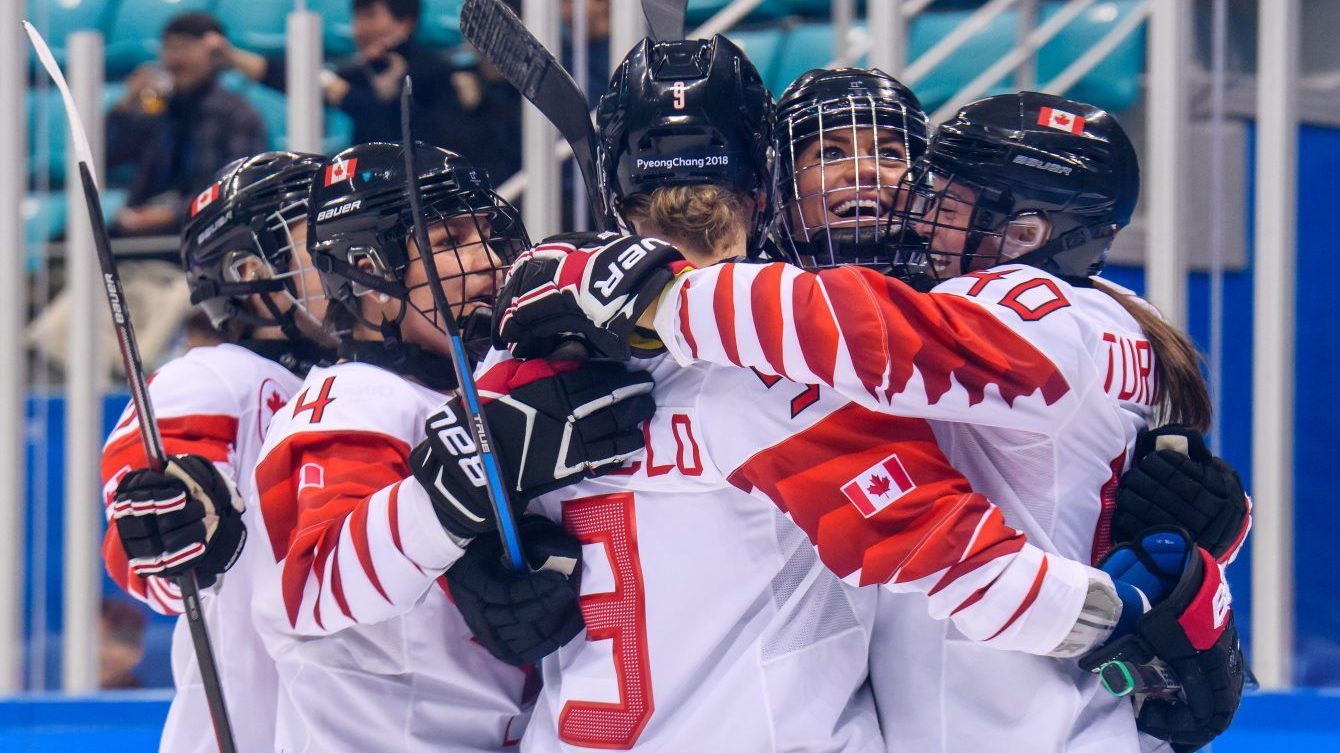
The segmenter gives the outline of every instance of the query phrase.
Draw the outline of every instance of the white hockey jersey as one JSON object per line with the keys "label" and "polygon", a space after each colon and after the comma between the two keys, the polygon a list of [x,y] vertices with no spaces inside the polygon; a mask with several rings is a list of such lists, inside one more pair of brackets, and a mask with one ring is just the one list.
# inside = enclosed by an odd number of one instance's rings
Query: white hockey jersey
{"label": "white hockey jersey", "polygon": [[[251,490],[253,470],[269,420],[288,400],[301,380],[279,364],[233,344],[198,347],[162,367],[150,380],[149,395],[168,454],[199,454],[215,462],[223,473],[236,481],[244,497]],[[277,677],[255,627],[252,606],[256,584],[267,570],[269,557],[263,537],[252,537],[231,569],[219,577],[215,586],[201,592],[202,610],[219,663],[220,677],[240,753],[267,753],[273,749],[274,717]],[[218,751],[186,620],[181,617],[174,630],[171,657],[176,694],[171,705],[159,748],[165,753],[204,753]],[[102,552],[109,574],[118,585],[162,614],[182,613],[181,594],[172,579],[156,577],[140,578],[131,572],[115,526],[108,524]],[[132,405],[126,408],[104,447],[101,466],[105,511],[109,520],[116,486],[129,470],[147,465]],[[260,530],[259,510],[250,505],[241,516],[250,534]]]}
{"label": "white hockey jersey", "polygon": [[[1138,431],[1152,420],[1155,385],[1153,349],[1131,316],[1104,292],[1070,285],[1031,266],[1006,265],[952,279],[927,296],[868,269],[842,268],[815,274],[784,265],[719,265],[683,275],[657,312],[656,328],[672,354],[684,364],[699,360],[747,367],[834,389],[874,410],[929,419],[939,446],[973,486],[1001,507],[1008,522],[1044,550],[1083,562],[1095,561],[1111,547],[1110,518],[1116,485]],[[1140,747],[1129,703],[1109,697],[1071,662],[989,650],[961,621],[952,626],[926,619],[926,598],[915,594],[881,594],[879,629],[872,649],[872,676],[890,751],[1131,751]],[[1050,558],[1038,566],[1033,594],[1046,592],[1057,560]],[[1073,620],[1078,602],[1055,602],[1043,608],[1035,600],[1027,613],[1045,609]],[[1040,653],[1046,645],[1015,643],[1012,647]]]}
{"label": "white hockey jersey", "polygon": [[[615,475],[584,481],[534,500],[528,508],[560,522],[584,544],[581,589],[586,631],[543,662],[543,685],[521,748],[528,752],[592,750],[873,753],[883,748],[867,682],[867,657],[875,593],[848,588],[819,564],[805,536],[772,505],[733,487],[718,462],[717,446],[729,441],[741,450],[757,437],[791,422],[790,396],[771,391],[751,373],[706,366],[684,369],[665,358],[634,364],[648,367],[656,380],[657,413],[645,427],[647,451]],[[750,403],[768,428],[733,441],[727,434],[744,426],[737,420],[728,425],[716,420],[723,403]],[[502,361],[479,378],[481,396],[506,391],[516,361]],[[718,392],[704,394],[709,382]]]}
{"label": "white hockey jersey", "polygon": [[424,491],[410,476],[408,461],[412,448],[424,438],[423,423],[445,396],[377,367],[357,362],[312,369],[293,401],[276,416],[256,469],[256,499],[265,521],[265,550],[281,571],[263,590],[258,611],[281,681],[275,751],[283,753],[314,753],[393,750],[399,753],[481,753],[514,747],[524,727],[523,700],[530,671],[500,663],[475,641],[448,596],[442,573],[462,552],[442,528]]}

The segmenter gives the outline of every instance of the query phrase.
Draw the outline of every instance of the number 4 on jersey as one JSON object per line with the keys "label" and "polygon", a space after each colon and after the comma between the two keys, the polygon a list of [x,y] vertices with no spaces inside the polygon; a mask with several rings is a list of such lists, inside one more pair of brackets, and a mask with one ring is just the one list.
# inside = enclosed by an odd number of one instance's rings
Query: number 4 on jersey
{"label": "number 4 on jersey", "polygon": [[311,402],[307,402],[308,388],[304,389],[295,400],[293,415],[295,419],[308,410],[312,412],[309,422],[311,424],[319,423],[323,419],[325,407],[336,399],[329,396],[335,377],[331,376],[326,378],[321,385],[315,398]]}

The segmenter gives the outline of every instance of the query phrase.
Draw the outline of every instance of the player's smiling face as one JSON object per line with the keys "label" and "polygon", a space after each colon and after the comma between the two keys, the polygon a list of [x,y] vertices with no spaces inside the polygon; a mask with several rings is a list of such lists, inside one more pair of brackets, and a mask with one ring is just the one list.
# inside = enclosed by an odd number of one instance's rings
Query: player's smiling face
{"label": "player's smiling face", "polygon": [[795,154],[794,194],[790,197],[791,227],[808,237],[816,231],[877,225],[895,208],[898,183],[909,167],[905,146],[896,129],[844,126],[829,130],[803,144]]}

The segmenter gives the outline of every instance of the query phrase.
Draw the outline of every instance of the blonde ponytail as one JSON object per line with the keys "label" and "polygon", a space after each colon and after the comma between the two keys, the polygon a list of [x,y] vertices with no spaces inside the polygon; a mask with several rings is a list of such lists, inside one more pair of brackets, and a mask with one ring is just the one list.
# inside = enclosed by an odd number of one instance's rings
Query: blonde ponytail
{"label": "blonde ponytail", "polygon": [[725,249],[744,246],[747,241],[749,216],[752,211],[745,196],[716,185],[701,184],[690,186],[665,186],[648,193],[632,195],[623,201],[621,208],[626,217],[643,228],[644,234],[659,235],[672,242],[685,245],[705,256],[714,256]]}

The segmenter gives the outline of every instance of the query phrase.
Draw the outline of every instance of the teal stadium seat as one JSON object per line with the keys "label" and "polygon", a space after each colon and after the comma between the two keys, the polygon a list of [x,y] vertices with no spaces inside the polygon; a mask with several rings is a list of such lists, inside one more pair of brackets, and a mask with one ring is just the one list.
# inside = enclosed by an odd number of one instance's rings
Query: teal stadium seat
{"label": "teal stadium seat", "polygon": [[[64,62],[66,39],[69,33],[79,30],[96,30],[107,34],[118,0],[28,0],[28,18],[42,34],[59,62]],[[36,58],[32,55],[32,60],[36,65]]]}
{"label": "teal stadium seat", "polygon": [[[241,95],[257,110],[265,127],[268,149],[287,149],[287,118],[286,99],[284,94],[246,79],[235,73],[230,72],[224,75],[222,82],[228,89]],[[323,142],[323,153],[333,153],[351,144],[353,131],[352,120],[345,114],[328,106],[324,111],[326,137]]]}
{"label": "teal stadium seat", "polygon": [[280,55],[285,47],[286,16],[292,9],[292,3],[275,0],[216,0],[215,12],[226,29],[231,43],[240,48],[268,56]]}
{"label": "teal stadium seat", "polygon": [[765,81],[771,87],[769,73],[775,65],[782,48],[784,33],[780,28],[765,28],[749,30],[732,30],[726,35],[740,47],[759,70]]}
{"label": "teal stadium seat", "polygon": [[139,65],[154,59],[158,52],[163,28],[173,17],[189,12],[200,11],[213,12],[216,0],[120,0],[107,36],[106,59],[108,76],[119,76],[129,72]]}
{"label": "teal stadium seat", "polygon": [[463,0],[425,0],[422,10],[421,19],[417,35],[418,41],[427,47],[450,48],[460,45],[462,40],[459,25],[459,15]]}
{"label": "teal stadium seat", "polygon": [[[1121,111],[1133,105],[1140,95],[1140,79],[1144,71],[1145,27],[1141,26],[1113,50],[1107,57],[1063,95],[1113,111]],[[1059,74],[1072,62],[1091,48],[1118,23],[1134,11],[1138,4],[1132,0],[1117,0],[1097,3],[1084,12],[1038,52],[1038,81],[1043,84]],[[1057,11],[1058,6],[1050,3],[1041,10],[1044,19]]]}
{"label": "teal stadium seat", "polygon": [[308,0],[307,7],[322,17],[324,55],[327,60],[350,55],[355,51],[352,33],[352,0]]}
{"label": "teal stadium seat", "polygon": [[[1015,46],[1017,27],[1017,14],[1013,11],[1006,11],[962,45],[943,62],[912,87],[926,110],[930,112],[943,104],[964,86],[1010,51]],[[961,24],[972,12],[963,11],[925,12],[912,19],[908,35],[909,60],[915,60]],[[1012,76],[1005,76],[987,95],[1011,91]]]}
{"label": "teal stadium seat", "polygon": [[[66,173],[66,117],[62,101],[54,85],[44,89],[29,88],[25,92],[25,103],[29,146],[28,155],[28,176],[30,182],[35,182],[43,172],[47,173],[50,187],[58,187],[63,184]],[[104,90],[104,107],[108,111],[124,96],[124,84],[116,82],[107,84]]]}
{"label": "teal stadium seat", "polygon": [[66,228],[67,203],[65,194],[59,190],[54,192],[29,194],[21,203],[20,209],[24,225],[25,243],[27,248],[26,261],[29,272],[34,271],[40,260],[40,245],[57,238]]}
{"label": "teal stadium seat", "polygon": [[[765,75],[775,95],[779,96],[794,80],[807,71],[828,66],[835,58],[835,39],[833,27],[830,23],[800,23],[791,27],[785,34],[781,50],[773,66]],[[862,59],[855,64],[865,64]]]}
{"label": "teal stadium seat", "polygon": [[[690,0],[686,11],[686,24],[688,32],[731,4],[732,0]],[[760,5],[751,11],[747,18],[751,21],[760,21],[780,18],[796,12],[792,6],[798,3],[808,2],[810,0],[764,0]],[[828,0],[814,0],[818,2],[828,2]]]}

